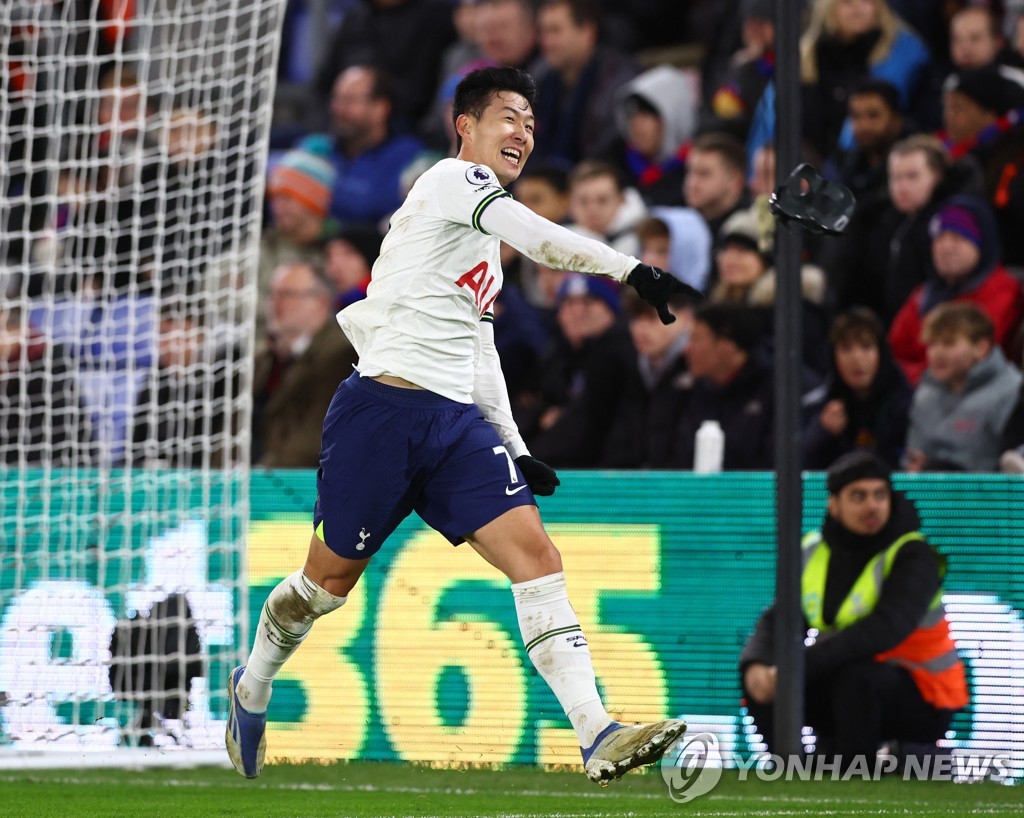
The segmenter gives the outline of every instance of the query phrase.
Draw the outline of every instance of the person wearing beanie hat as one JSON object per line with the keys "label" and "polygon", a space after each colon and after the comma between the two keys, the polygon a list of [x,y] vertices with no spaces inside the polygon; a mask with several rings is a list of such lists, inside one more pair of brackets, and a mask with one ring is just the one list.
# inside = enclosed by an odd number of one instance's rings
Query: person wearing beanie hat
{"label": "person wearing beanie hat", "polygon": [[270,213],[270,223],[261,236],[257,278],[258,296],[261,306],[257,311],[257,338],[263,337],[266,329],[266,311],[262,306],[268,303],[271,278],[281,264],[291,261],[305,261],[318,265],[322,263],[323,241],[340,226],[328,215],[335,172],[327,157],[330,150],[329,139],[311,139],[301,148],[289,151],[273,166],[269,174],[267,189],[267,202]]}
{"label": "person wearing beanie hat", "polygon": [[723,224],[718,234],[715,251],[715,261],[718,281],[710,297],[710,301],[725,302],[745,302],[755,283],[771,268],[773,261],[772,251],[773,241],[770,231],[762,230],[757,215],[753,209],[742,209],[733,213]]}
{"label": "person wearing beanie hat", "polygon": [[[955,71],[946,78],[943,87],[943,119],[945,135],[953,146],[978,138],[980,134],[999,122],[1000,118],[1012,110],[1024,107],[1024,72],[1017,68],[993,63],[985,67]],[[954,159],[971,148],[966,146],[958,151],[954,149]],[[1001,128],[993,135],[998,137],[1005,128]]]}
{"label": "person wearing beanie hat", "polygon": [[567,299],[575,297],[589,299],[595,299],[603,303],[614,316],[619,314],[621,310],[619,298],[619,286],[613,281],[577,273],[571,273],[563,281],[556,294],[555,305],[559,309]]}
{"label": "person wearing beanie hat", "polygon": [[642,388],[635,352],[625,323],[621,318],[619,286],[610,280],[570,272],[556,293],[556,325],[560,331],[539,363],[539,402],[529,410],[524,404],[522,427],[531,452],[543,461],[557,467],[612,468],[624,465],[616,460],[622,453],[612,435],[620,409],[637,396]]}
{"label": "person wearing beanie hat", "polygon": [[982,243],[982,235],[979,221],[969,209],[960,205],[950,204],[942,208],[934,215],[929,224],[929,236],[933,241],[946,232],[952,232],[967,240],[980,250]]}
{"label": "person wearing beanie hat", "polygon": [[[955,712],[970,703],[965,671],[952,639],[942,602],[943,561],[919,529],[920,523],[914,505],[891,485],[889,467],[871,452],[853,451],[836,460],[825,475],[829,499],[822,527],[804,537],[801,607],[810,642],[804,654],[806,678],[804,709],[807,723],[815,729],[818,752],[837,757],[843,771],[861,763],[872,769],[877,751],[884,741],[931,743],[943,738]],[[762,615],[741,654],[740,669],[746,706],[771,753],[775,742],[773,716],[777,674],[774,632],[775,604]]]}
{"label": "person wearing beanie hat", "polygon": [[931,241],[928,279],[912,291],[893,319],[888,338],[894,356],[912,385],[917,385],[926,367],[926,348],[922,338],[922,328],[926,316],[938,305],[951,301],[974,303],[986,313],[995,326],[995,342],[1011,354],[1014,334],[1024,314],[1024,294],[1019,283],[1000,261],[1000,242],[992,209],[986,202],[975,197],[960,195],[947,200],[938,210],[928,224]]}
{"label": "person wearing beanie hat", "polygon": [[861,480],[868,479],[884,481],[891,488],[890,467],[875,454],[866,450],[854,450],[838,458],[828,469],[826,475],[826,487],[829,495],[838,495],[848,484]]}
{"label": "person wearing beanie hat", "polygon": [[287,197],[297,202],[322,218],[328,213],[336,174],[335,170],[329,159],[318,150],[316,143],[310,143],[304,148],[288,151],[271,171],[267,190],[270,197]]}

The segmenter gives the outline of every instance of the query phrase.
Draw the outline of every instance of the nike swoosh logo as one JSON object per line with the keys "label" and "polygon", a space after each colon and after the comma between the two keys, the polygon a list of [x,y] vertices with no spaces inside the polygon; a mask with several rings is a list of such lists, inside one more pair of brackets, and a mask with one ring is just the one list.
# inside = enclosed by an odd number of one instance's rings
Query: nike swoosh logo
{"label": "nike swoosh logo", "polygon": [[510,485],[506,487],[505,492],[507,496],[512,496],[525,489],[527,485],[523,485],[513,489]]}

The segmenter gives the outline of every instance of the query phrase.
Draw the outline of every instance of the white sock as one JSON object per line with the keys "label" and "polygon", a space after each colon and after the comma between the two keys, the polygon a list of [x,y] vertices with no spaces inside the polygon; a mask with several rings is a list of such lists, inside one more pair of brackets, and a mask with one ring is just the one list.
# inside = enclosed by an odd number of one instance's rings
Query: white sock
{"label": "white sock", "polygon": [[511,585],[522,636],[530,659],[556,696],[574,728],[581,748],[589,748],[598,734],[613,721],[600,701],[589,648],[568,598],[564,572]]}
{"label": "white sock", "polygon": [[308,578],[301,569],[280,582],[271,593],[262,610],[253,647],[244,672],[236,687],[236,694],[243,707],[249,712],[260,713],[266,710],[271,696],[272,683],[282,666],[306,637],[316,619],[344,605],[348,597],[333,596]]}

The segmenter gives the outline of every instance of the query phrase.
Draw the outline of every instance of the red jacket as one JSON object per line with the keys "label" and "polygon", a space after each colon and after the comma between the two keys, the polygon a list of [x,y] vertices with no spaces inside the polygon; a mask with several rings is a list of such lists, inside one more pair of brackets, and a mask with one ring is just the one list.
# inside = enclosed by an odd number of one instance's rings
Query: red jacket
{"label": "red jacket", "polygon": [[[955,297],[953,301],[977,304],[988,315],[995,325],[995,341],[1009,351],[1014,332],[1024,315],[1024,296],[1020,283],[1000,265],[975,289]],[[926,349],[921,337],[924,318],[920,311],[925,285],[919,285],[911,294],[896,315],[890,328],[888,338],[893,355],[912,385],[917,385],[926,367]]]}

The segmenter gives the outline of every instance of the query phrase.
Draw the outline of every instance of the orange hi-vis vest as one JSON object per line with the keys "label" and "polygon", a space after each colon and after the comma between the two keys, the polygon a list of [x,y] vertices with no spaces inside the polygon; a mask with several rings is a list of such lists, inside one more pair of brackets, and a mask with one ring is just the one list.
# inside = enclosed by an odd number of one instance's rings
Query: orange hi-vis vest
{"label": "orange hi-vis vest", "polygon": [[[895,663],[909,671],[924,700],[934,707],[955,710],[968,705],[969,697],[964,669],[951,637],[940,588],[915,630],[894,648],[876,655],[874,661]],[[905,534],[869,561],[839,607],[833,623],[825,624],[822,610],[831,551],[819,532],[811,532],[803,540],[802,606],[804,615],[810,627],[824,633],[845,629],[869,614],[878,603],[882,587],[901,548],[909,541],[926,541],[922,533],[916,531]],[[940,579],[945,571],[944,561],[940,558]]]}

